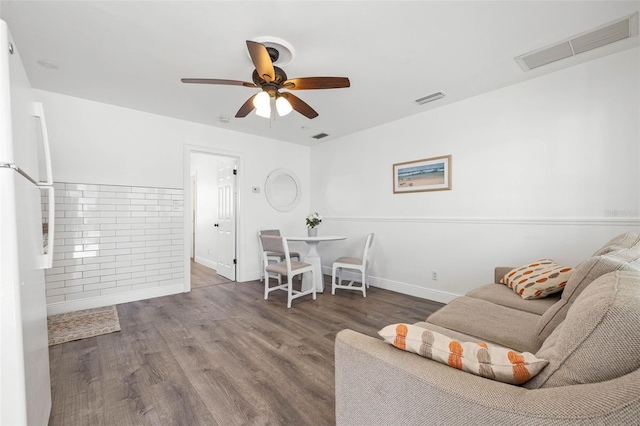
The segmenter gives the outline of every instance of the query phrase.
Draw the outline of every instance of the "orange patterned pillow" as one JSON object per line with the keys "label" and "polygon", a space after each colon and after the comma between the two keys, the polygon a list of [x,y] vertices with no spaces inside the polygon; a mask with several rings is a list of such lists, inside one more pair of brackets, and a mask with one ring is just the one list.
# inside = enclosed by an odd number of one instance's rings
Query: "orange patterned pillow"
{"label": "orange patterned pillow", "polygon": [[512,270],[501,279],[500,283],[505,284],[524,299],[538,299],[563,290],[573,271],[572,268],[559,265],[549,259],[542,259]]}
{"label": "orange patterned pillow", "polygon": [[520,353],[510,349],[483,343],[465,342],[452,339],[440,333],[414,325],[402,324],[392,324],[377,332],[386,342],[400,349],[418,354],[422,356],[479,376],[510,384],[522,384],[536,375],[548,364],[547,360],[540,359],[528,352]]}

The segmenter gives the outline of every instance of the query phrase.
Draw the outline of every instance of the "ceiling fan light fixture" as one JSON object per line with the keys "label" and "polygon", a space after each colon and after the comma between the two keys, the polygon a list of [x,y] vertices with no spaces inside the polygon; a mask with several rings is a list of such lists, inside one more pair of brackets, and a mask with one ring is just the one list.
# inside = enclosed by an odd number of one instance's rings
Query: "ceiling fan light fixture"
{"label": "ceiling fan light fixture", "polygon": [[279,96],[276,100],[276,109],[280,117],[281,116],[285,116],[290,113],[293,109],[291,105],[287,99],[281,96]]}
{"label": "ceiling fan light fixture", "polygon": [[263,110],[269,110],[270,108],[270,97],[268,93],[264,91],[262,91],[255,96],[253,100],[253,104],[258,110],[262,109]]}
{"label": "ceiling fan light fixture", "polygon": [[271,109],[268,105],[267,107],[261,108],[257,108],[256,111],[256,115],[257,115],[264,118],[270,118],[271,116]]}

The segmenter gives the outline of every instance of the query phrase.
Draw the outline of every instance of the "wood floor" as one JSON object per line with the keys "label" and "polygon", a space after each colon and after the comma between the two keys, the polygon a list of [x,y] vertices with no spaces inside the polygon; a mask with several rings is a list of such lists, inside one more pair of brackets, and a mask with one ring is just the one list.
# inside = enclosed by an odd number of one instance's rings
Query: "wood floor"
{"label": "wood floor", "polygon": [[247,283],[228,283],[195,289],[188,293],[117,305],[122,331],[50,347],[50,356],[53,404],[50,425],[335,425],[334,374],[334,338],[339,329],[349,328],[377,337],[377,330],[390,323],[420,321],[442,304],[371,287],[365,299],[359,292],[339,291],[333,297],[329,288],[313,302],[310,296],[294,300],[291,310],[286,308],[286,292],[272,292],[268,301],[263,299],[263,284],[256,281]]}
{"label": "wood floor", "polygon": [[211,269],[192,260],[191,261],[191,288],[194,289],[199,288],[226,283],[230,283],[231,281],[224,277],[217,274],[215,270]]}

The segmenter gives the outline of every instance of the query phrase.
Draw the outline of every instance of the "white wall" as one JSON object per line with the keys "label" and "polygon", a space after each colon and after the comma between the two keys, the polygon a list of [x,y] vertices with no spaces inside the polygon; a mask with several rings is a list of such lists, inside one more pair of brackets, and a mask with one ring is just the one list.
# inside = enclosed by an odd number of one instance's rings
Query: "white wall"
{"label": "white wall", "polygon": [[[43,91],[36,91],[36,96],[44,105],[50,135],[54,180],[58,182],[79,182],[87,184],[136,186],[183,189],[183,154],[185,145],[201,146],[223,155],[231,155],[239,158],[238,194],[239,206],[238,241],[238,281],[258,279],[260,270],[257,234],[258,229],[278,227],[289,233],[300,233],[304,231],[304,217],[309,213],[309,148],[302,146],[249,135],[218,128]],[[284,213],[273,210],[266,201],[263,191],[257,195],[251,192],[251,186],[263,187],[267,175],[275,168],[286,168],[296,172],[303,188],[300,204],[292,211]]]}
{"label": "white wall", "polygon": [[[545,257],[574,266],[613,236],[626,230],[640,230],[639,53],[637,48],[522,83],[312,147],[312,209],[326,216],[320,232],[348,235],[347,242],[320,245],[325,267],[345,252],[360,250],[366,232],[376,232],[376,243],[373,253],[372,284],[445,302],[493,279],[493,266],[515,265]],[[453,155],[452,191],[392,194],[392,164],[449,154]],[[438,271],[439,280],[431,280],[432,270]],[[441,90],[454,92],[454,87]]]}

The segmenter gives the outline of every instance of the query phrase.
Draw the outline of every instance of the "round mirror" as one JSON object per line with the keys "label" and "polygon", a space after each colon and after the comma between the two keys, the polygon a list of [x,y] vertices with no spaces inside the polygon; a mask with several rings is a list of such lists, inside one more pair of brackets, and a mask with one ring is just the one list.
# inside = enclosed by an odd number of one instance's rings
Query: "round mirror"
{"label": "round mirror", "polygon": [[299,201],[301,192],[300,182],[294,173],[285,169],[276,169],[268,175],[265,185],[265,191],[268,202],[273,208],[279,211],[290,211],[296,206]]}

